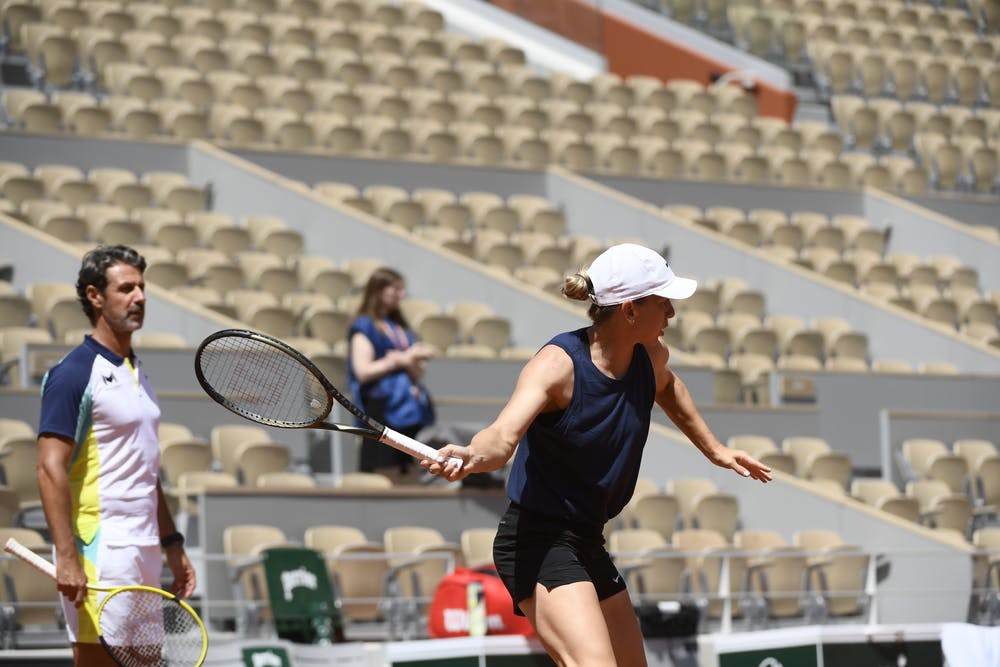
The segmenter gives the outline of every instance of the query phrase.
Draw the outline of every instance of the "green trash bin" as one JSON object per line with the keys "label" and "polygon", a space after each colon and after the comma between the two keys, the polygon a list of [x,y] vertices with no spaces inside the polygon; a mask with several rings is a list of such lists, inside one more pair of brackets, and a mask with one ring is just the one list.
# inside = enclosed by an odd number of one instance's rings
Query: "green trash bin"
{"label": "green trash bin", "polygon": [[323,557],[319,552],[311,549],[282,547],[264,550],[263,555],[263,566],[276,633],[281,638],[295,643],[316,644],[338,643],[345,641],[339,606],[333,591]]}

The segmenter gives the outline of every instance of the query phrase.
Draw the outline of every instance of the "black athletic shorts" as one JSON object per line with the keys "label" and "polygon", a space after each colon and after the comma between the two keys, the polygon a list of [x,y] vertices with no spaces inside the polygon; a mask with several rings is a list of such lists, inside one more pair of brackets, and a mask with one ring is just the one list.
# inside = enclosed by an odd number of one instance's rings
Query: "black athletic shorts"
{"label": "black athletic shorts", "polygon": [[590,524],[580,524],[539,514],[512,503],[501,519],[495,539],[493,552],[496,568],[514,603],[514,614],[524,616],[517,603],[534,595],[536,584],[540,583],[550,590],[564,584],[588,581],[594,584],[599,600],[604,600],[625,589],[625,582],[604,547],[602,527]]}

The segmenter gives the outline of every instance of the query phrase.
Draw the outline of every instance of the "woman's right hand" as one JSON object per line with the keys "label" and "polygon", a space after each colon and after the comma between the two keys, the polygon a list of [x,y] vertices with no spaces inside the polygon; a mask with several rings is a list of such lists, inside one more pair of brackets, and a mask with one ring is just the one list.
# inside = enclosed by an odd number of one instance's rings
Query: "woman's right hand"
{"label": "woman's right hand", "polygon": [[[452,444],[448,444],[438,450],[440,461],[422,459],[419,464],[433,474],[438,475],[450,481],[458,481],[466,477],[473,472],[472,455],[468,447]],[[456,469],[453,463],[449,464],[450,459],[458,459],[462,461],[461,468]]]}

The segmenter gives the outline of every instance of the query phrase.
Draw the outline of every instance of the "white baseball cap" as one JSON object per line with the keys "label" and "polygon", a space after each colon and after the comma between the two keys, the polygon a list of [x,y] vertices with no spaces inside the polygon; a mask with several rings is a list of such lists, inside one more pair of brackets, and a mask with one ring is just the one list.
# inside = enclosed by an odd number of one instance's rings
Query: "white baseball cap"
{"label": "white baseball cap", "polygon": [[652,295],[656,295],[672,299],[684,299],[690,297],[697,289],[697,281],[675,275],[661,255],[650,249],[637,244],[623,243],[607,249],[593,261],[587,271],[593,289],[591,300],[598,306],[614,305]]}

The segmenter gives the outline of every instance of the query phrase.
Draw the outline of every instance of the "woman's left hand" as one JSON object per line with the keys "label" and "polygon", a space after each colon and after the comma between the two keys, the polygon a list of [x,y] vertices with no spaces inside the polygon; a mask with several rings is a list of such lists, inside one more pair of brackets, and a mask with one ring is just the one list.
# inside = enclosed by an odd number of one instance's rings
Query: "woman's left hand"
{"label": "woman's left hand", "polygon": [[713,461],[718,466],[731,469],[745,477],[750,477],[765,483],[772,480],[771,468],[759,462],[743,450],[722,447]]}

